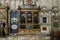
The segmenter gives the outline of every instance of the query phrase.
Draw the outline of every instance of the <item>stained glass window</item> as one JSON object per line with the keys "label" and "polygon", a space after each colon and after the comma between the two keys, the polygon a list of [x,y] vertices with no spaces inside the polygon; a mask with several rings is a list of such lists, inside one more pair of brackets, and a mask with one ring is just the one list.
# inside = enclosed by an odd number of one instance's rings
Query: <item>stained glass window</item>
{"label": "stained glass window", "polygon": [[47,17],[43,17],[43,23],[47,23]]}

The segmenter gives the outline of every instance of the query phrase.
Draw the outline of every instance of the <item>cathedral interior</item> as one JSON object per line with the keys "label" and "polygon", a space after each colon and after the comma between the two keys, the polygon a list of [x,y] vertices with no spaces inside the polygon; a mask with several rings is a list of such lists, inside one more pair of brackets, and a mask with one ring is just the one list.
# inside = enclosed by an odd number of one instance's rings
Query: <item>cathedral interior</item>
{"label": "cathedral interior", "polygon": [[[2,40],[1,37],[5,38],[5,37],[9,38],[7,39],[6,40],[10,39],[8,40],[60,40],[60,0],[0,0],[0,39]],[[23,38],[26,37],[25,39]]]}

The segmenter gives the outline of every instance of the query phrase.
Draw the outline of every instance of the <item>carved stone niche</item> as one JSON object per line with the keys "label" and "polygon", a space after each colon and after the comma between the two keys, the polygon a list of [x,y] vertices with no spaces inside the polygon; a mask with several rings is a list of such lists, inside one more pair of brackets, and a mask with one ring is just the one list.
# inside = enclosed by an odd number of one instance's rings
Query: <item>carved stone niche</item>
{"label": "carved stone niche", "polygon": [[55,14],[52,16],[53,20],[59,20],[59,16],[55,16],[57,15]]}
{"label": "carved stone niche", "polygon": [[52,7],[52,11],[55,13],[58,13],[59,11],[58,7],[56,6],[57,7]]}
{"label": "carved stone niche", "polygon": [[46,5],[45,7],[44,5],[41,9],[42,11],[46,11],[47,9]]}
{"label": "carved stone niche", "polygon": [[5,7],[1,7],[3,8],[0,8],[0,21],[4,22],[5,23],[5,27],[7,27],[7,13],[5,9]]}
{"label": "carved stone niche", "polygon": [[[8,26],[7,21],[8,21],[7,18],[7,12],[5,7],[0,7],[0,27],[1,33],[5,33],[0,35],[3,35],[1,36],[8,35],[8,28],[7,24]],[[3,30],[4,30],[4,31],[3,32]]]}
{"label": "carved stone niche", "polygon": [[59,20],[59,12],[58,7],[52,7],[52,18],[55,20]]}

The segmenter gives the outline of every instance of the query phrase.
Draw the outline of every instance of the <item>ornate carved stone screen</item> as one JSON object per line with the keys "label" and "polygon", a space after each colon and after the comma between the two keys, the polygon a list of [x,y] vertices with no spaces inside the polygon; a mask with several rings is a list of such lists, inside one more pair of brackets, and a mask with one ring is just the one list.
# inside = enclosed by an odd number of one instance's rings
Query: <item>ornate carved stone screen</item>
{"label": "ornate carved stone screen", "polygon": [[39,34],[40,30],[39,19],[39,10],[35,9],[36,10],[33,10],[29,9],[31,10],[25,9],[21,9],[20,12],[20,24],[19,29],[19,33],[24,34],[29,33],[27,34],[36,33],[38,32]]}

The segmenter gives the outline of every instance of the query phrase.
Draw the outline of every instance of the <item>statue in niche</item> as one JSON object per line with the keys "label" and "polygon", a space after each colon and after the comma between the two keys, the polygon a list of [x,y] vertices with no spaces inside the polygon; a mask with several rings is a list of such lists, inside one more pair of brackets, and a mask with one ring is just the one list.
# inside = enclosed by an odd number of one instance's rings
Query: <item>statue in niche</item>
{"label": "statue in niche", "polygon": [[21,19],[21,23],[25,23],[25,13],[22,13],[20,19]]}
{"label": "statue in niche", "polygon": [[4,29],[2,29],[2,36],[5,37],[6,36],[5,33]]}
{"label": "statue in niche", "polygon": [[54,13],[52,17],[54,20],[59,20],[59,15],[58,17],[57,13]]}
{"label": "statue in niche", "polygon": [[18,6],[18,10],[20,10],[21,9],[19,4]]}
{"label": "statue in niche", "polygon": [[4,29],[5,27],[5,23],[1,21],[0,24],[0,29],[1,27],[0,32],[0,36],[5,37],[6,36],[5,33]]}
{"label": "statue in niche", "polygon": [[32,13],[27,13],[27,20],[28,22],[32,22]]}
{"label": "statue in niche", "polygon": [[36,14],[34,14],[34,23],[38,23],[38,15]]}
{"label": "statue in niche", "polygon": [[53,14],[54,14],[53,17],[54,20],[59,20],[59,12],[57,11],[59,11],[57,6],[53,7],[52,6]]}

